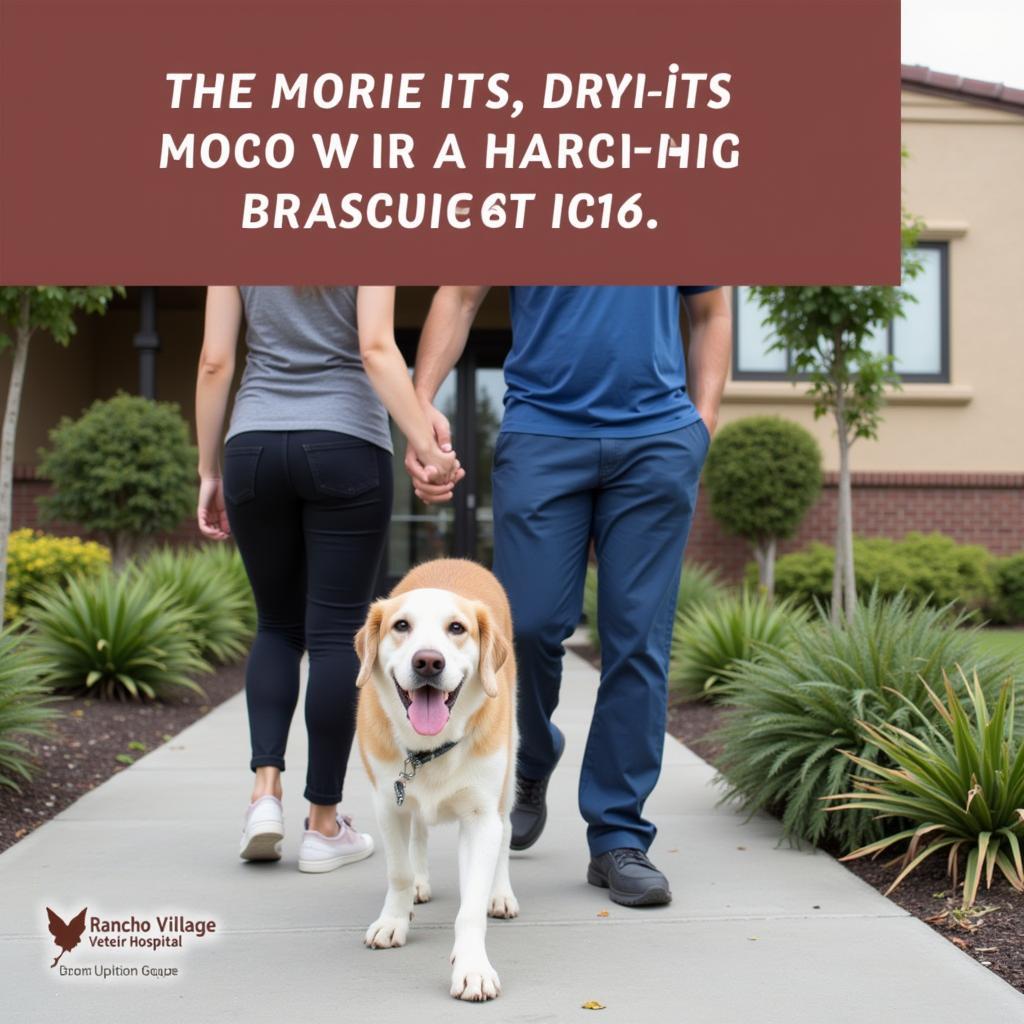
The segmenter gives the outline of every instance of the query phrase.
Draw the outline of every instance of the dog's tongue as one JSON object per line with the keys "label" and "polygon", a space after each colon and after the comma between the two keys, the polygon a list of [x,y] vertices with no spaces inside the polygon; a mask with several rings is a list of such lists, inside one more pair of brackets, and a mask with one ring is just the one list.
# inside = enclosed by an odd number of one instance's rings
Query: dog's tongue
{"label": "dog's tongue", "polygon": [[408,718],[414,729],[422,735],[435,735],[442,730],[449,718],[449,709],[445,703],[446,694],[431,686],[424,686],[410,692],[412,702],[408,709]]}

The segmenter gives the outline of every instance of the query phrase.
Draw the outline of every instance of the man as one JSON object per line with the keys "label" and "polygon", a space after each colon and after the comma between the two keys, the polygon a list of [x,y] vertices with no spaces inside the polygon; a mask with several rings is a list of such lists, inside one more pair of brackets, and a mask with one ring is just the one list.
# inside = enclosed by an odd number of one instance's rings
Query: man
{"label": "man", "polygon": [[[598,631],[601,640],[602,674],[579,782],[579,806],[588,825],[589,883],[609,889],[612,900],[627,906],[664,904],[672,899],[668,881],[646,856],[657,830],[641,813],[660,773],[666,716],[669,649],[683,553],[696,501],[698,481],[716,421],[731,354],[731,317],[722,291],[716,287],[514,287],[509,291],[513,342],[505,367],[505,413],[495,451],[493,476],[495,572],[507,590],[512,606],[519,677],[520,750],[511,848],[522,851],[537,842],[546,822],[546,787],[564,748],[564,737],[550,719],[558,701],[564,641],[578,625],[591,541],[598,559]],[[447,421],[431,405],[438,388],[458,360],[487,288],[451,285],[437,291],[422,334],[415,371],[416,393],[433,419],[441,447],[450,442]],[[451,486],[423,484],[423,469],[409,453],[405,461],[423,501],[447,500]],[[688,381],[680,328],[681,297],[689,318]]]}

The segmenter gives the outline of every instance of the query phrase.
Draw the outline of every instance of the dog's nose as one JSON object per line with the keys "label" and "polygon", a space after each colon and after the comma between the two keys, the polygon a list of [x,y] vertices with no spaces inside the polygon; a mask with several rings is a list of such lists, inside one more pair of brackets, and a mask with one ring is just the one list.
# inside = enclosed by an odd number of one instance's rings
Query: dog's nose
{"label": "dog's nose", "polygon": [[440,652],[432,650],[420,650],[414,654],[412,661],[413,670],[420,676],[430,678],[438,676],[445,669],[445,659]]}

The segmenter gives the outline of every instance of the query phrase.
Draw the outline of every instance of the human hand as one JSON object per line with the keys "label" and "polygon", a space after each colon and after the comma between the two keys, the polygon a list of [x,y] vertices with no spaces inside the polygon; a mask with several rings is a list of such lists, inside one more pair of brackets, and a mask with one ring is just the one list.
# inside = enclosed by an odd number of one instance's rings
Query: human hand
{"label": "human hand", "polygon": [[224,501],[222,480],[218,477],[201,477],[197,513],[198,526],[203,535],[212,539],[225,540],[231,535]]}
{"label": "human hand", "polygon": [[707,429],[709,437],[713,438],[717,427],[719,411],[717,404],[696,405],[697,410]]}
{"label": "human hand", "polygon": [[[436,464],[437,458],[427,451],[420,451],[411,443],[407,445],[404,463],[412,481],[415,494],[426,504],[447,502],[451,500],[455,485],[465,477],[465,471],[454,454],[451,443],[451,431],[448,419],[428,401],[422,400],[423,410],[433,432],[433,441],[442,458],[449,455],[455,462],[446,477]],[[420,448],[428,447],[421,444]]]}

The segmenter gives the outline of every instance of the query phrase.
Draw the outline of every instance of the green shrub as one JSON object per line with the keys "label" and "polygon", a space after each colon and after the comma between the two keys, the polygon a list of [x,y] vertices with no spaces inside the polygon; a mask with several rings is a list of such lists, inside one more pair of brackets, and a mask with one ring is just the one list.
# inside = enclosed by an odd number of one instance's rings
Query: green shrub
{"label": "green shrub", "polygon": [[1014,729],[1015,705],[1011,681],[1003,685],[990,711],[990,702],[976,675],[973,680],[962,679],[971,707],[970,715],[947,676],[945,680],[945,703],[929,688],[930,715],[910,704],[909,708],[921,731],[920,736],[886,723],[859,723],[863,740],[884,753],[891,767],[850,754],[850,758],[865,774],[854,778],[855,791],[836,795],[831,799],[845,801],[829,808],[839,813],[876,812],[880,818],[907,820],[911,826],[852,852],[844,860],[882,853],[905,843],[901,869],[886,893],[893,891],[903,879],[934,854],[945,851],[953,886],[957,886],[960,860],[964,859],[963,908],[973,906],[983,875],[989,888],[997,867],[1014,888],[1024,893],[1024,865],[1021,848],[1024,837],[1024,747]]}
{"label": "green shrub", "polygon": [[196,495],[195,477],[196,451],[190,443],[188,427],[176,406],[122,393],[109,400],[94,402],[77,421],[64,417],[50,433],[51,449],[40,451],[40,471],[53,481],[54,493],[40,499],[40,508],[48,518],[78,523],[109,538],[115,566],[120,568],[148,537],[176,527],[194,511]]}
{"label": "green shrub", "polygon": [[9,534],[8,555],[4,618],[9,621],[19,618],[30,593],[52,582],[59,581],[69,574],[95,574],[110,564],[110,550],[95,542],[87,542],[75,537],[57,537],[30,529],[20,529]]}
{"label": "green shrub", "polygon": [[127,572],[118,576],[109,572],[92,579],[69,579],[65,587],[52,586],[36,594],[26,613],[35,634],[35,644],[41,656],[53,666],[46,679],[57,689],[84,692],[102,697],[162,698],[178,687],[203,693],[190,675],[209,670],[192,637],[190,617],[167,587],[152,591],[147,581]]}
{"label": "green shrub", "polygon": [[675,624],[672,640],[672,655],[668,684],[685,698],[718,697],[723,683],[740,662],[758,661],[764,648],[785,646],[794,626],[806,620],[806,614],[793,608],[789,602],[774,602],[764,594],[744,590],[739,596],[724,596],[710,603],[693,605]]}
{"label": "green shrub", "polygon": [[[680,578],[675,615],[675,628],[680,620],[691,608],[717,600],[725,591],[716,571],[695,563],[684,566]],[[599,652],[600,648],[600,639],[598,631],[598,600],[597,571],[592,565],[587,571],[584,594],[584,612],[590,632],[592,644]]]}
{"label": "green shrub", "polygon": [[977,648],[977,630],[965,628],[964,615],[949,609],[914,604],[905,594],[888,601],[874,591],[866,603],[859,603],[851,622],[832,623],[824,613],[804,627],[794,630],[786,649],[765,649],[758,664],[741,664],[723,687],[723,699],[735,705],[714,738],[724,747],[719,767],[730,797],[750,812],[766,810],[779,816],[790,839],[835,843],[846,853],[880,836],[880,829],[867,812],[826,815],[823,798],[849,789],[852,765],[843,750],[870,761],[879,754],[876,744],[862,735],[857,722],[883,723],[919,733],[923,726],[913,706],[933,720],[937,717],[926,690],[941,685],[943,673],[959,666],[978,675],[990,700],[1015,668],[1011,658],[983,654]]}
{"label": "green shrub", "polygon": [[35,767],[21,738],[30,735],[44,735],[50,722],[57,714],[51,706],[52,698],[42,680],[48,669],[24,633],[0,629],[0,785],[17,790],[19,781],[30,780]]}
{"label": "green shrub", "polygon": [[[961,545],[943,534],[910,532],[901,540],[886,538],[856,538],[854,544],[856,581],[858,592],[867,593],[874,589],[889,599],[902,591],[916,602],[927,601],[936,606],[952,604],[967,612],[975,612],[990,605],[994,591],[993,557],[985,548],[975,545]],[[816,601],[826,603],[831,600],[834,548],[820,543],[812,543],[806,549],[779,558],[776,567],[776,593],[809,605]],[[752,565],[747,571],[749,580],[756,579]]]}
{"label": "green shrub", "polygon": [[800,425],[777,416],[758,416],[741,419],[723,426],[718,432],[710,448],[703,474],[712,514],[728,532],[741,536],[754,546],[762,586],[771,591],[776,542],[792,536],[820,494],[822,481],[821,452],[813,436]]}
{"label": "green shrub", "polygon": [[993,619],[1012,625],[1024,624],[1024,552],[1015,555],[998,560],[994,571],[995,587],[995,595],[993,603]]}
{"label": "green shrub", "polygon": [[214,548],[208,547],[197,550],[177,550],[165,547],[149,555],[141,565],[133,570],[146,584],[150,593],[163,589],[187,614],[191,633],[201,654],[222,664],[237,659],[244,651],[251,634],[249,624],[252,599],[247,585],[245,594],[240,593],[235,578],[223,571],[222,560],[213,556]]}

